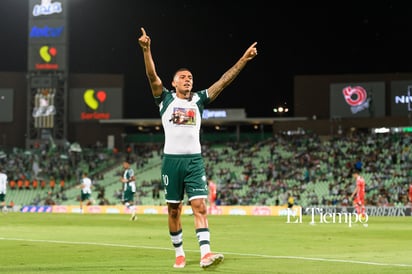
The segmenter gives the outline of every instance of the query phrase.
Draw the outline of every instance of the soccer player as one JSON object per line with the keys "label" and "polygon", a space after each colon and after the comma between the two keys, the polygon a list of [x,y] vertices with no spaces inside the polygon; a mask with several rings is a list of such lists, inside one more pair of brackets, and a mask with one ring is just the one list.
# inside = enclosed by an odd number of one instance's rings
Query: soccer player
{"label": "soccer player", "polygon": [[211,180],[208,181],[209,199],[209,205],[214,208],[217,197],[217,187],[215,183]]}
{"label": "soccer player", "polygon": [[168,225],[170,237],[175,250],[175,268],[184,268],[186,263],[183,245],[183,233],[181,221],[182,203],[186,192],[193,213],[196,233],[200,249],[200,267],[205,268],[220,263],[225,257],[221,254],[211,253],[210,240],[210,233],[208,223],[206,201],[208,197],[208,190],[204,164],[201,152],[200,137],[201,117],[205,106],[217,98],[220,93],[235,79],[248,62],[257,55],[256,42],[251,45],[234,65],[230,68],[214,83],[208,88],[192,93],[193,81],[193,76],[189,69],[183,68],[178,69],[174,75],[171,83],[174,89],[170,91],[165,87],[156,70],[151,51],[151,39],[141,27],[142,35],[137,39],[142,50],[146,73],[155,102],[159,108],[162,124],[165,134],[164,153],[162,161],[161,176],[165,191],[165,197],[168,208]]}
{"label": "soccer player", "polygon": [[209,204],[208,213],[209,214],[213,212],[217,209],[216,207],[217,191],[217,187],[213,180],[209,179],[207,182],[208,190],[209,194],[208,195],[208,200]]}
{"label": "soccer player", "polygon": [[2,208],[2,212],[6,213],[7,212],[6,197],[7,188],[8,178],[1,165],[0,168],[0,203]]}
{"label": "soccer player", "polygon": [[356,180],[356,186],[353,192],[350,197],[353,201],[356,211],[359,217],[364,218],[365,216],[365,182],[364,178],[360,175],[361,169],[355,168],[353,168],[352,173],[353,178]]}
{"label": "soccer player", "polygon": [[137,219],[136,211],[136,207],[134,203],[134,198],[136,191],[136,187],[134,171],[130,166],[129,162],[126,159],[123,163],[123,174],[120,180],[123,184],[122,202],[130,211],[131,212],[131,216],[132,217],[129,219],[133,221]]}
{"label": "soccer player", "polygon": [[80,196],[80,212],[83,213],[83,204],[89,205],[92,204],[92,200],[91,196],[92,192],[92,180],[88,177],[88,173],[86,172],[84,172],[82,176],[81,182],[79,186],[77,187],[81,189]]}

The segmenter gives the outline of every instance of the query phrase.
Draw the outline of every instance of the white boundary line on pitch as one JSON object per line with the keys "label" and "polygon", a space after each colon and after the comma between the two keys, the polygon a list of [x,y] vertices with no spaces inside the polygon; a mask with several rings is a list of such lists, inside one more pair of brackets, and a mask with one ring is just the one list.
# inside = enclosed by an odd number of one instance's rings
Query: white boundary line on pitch
{"label": "white boundary line on pitch", "polygon": [[[338,259],[316,258],[310,257],[288,256],[267,255],[247,253],[223,252],[222,253],[226,254],[242,256],[257,257],[263,258],[282,259],[291,259],[313,261],[335,262],[338,263],[347,263],[369,265],[383,266],[404,267],[412,267],[412,264],[403,264],[383,263],[362,261],[348,260]],[[166,248],[147,246],[130,245],[120,244],[101,243],[89,242],[74,242],[54,240],[38,240],[32,239],[12,238],[8,238],[0,237],[0,240],[15,241],[40,242],[48,243],[80,245],[85,245],[108,246],[116,247],[137,248],[145,249],[168,250],[175,250],[171,248]],[[200,252],[197,250],[184,250],[187,252]]]}

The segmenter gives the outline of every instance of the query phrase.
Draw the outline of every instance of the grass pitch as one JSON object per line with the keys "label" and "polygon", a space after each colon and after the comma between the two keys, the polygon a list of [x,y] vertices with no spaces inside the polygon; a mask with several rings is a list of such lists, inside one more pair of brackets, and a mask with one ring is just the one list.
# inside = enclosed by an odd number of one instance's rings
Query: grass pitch
{"label": "grass pitch", "polygon": [[185,249],[187,262],[185,269],[173,269],[174,253],[168,233],[166,215],[139,215],[137,222],[129,221],[129,215],[120,214],[76,214],[24,213],[17,212],[0,215],[0,272],[5,274],[10,273],[148,273],[196,273],[200,272],[233,273],[372,273],[412,273],[412,217],[369,217],[368,228],[357,222],[350,227],[344,223],[310,225],[309,217],[304,217],[302,223],[286,223],[286,217],[256,216],[209,216],[212,250],[225,254],[225,260],[215,268],[204,270],[199,266],[200,254],[194,230],[193,216],[186,215],[182,216]]}

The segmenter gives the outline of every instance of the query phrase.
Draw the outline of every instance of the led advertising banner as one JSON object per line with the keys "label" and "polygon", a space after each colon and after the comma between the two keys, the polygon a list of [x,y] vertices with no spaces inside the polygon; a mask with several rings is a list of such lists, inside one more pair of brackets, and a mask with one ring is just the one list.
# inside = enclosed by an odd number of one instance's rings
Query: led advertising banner
{"label": "led advertising banner", "polygon": [[52,128],[55,126],[55,122],[54,122],[56,114],[55,102],[56,100],[56,89],[52,88],[38,88],[35,94],[32,109],[32,116],[34,120],[34,128]]}
{"label": "led advertising banner", "polygon": [[214,119],[220,119],[224,120],[229,119],[237,119],[241,120],[246,118],[246,114],[245,109],[205,109],[202,114],[202,118],[206,120],[209,119],[209,120]]}
{"label": "led advertising banner", "polygon": [[28,71],[67,71],[67,61],[68,57],[66,49],[66,46],[68,38],[68,33],[67,29],[68,25],[67,20],[67,0],[30,0],[29,5],[28,44]]}
{"label": "led advertising banner", "polygon": [[390,108],[391,106],[390,113],[391,116],[406,116],[412,112],[412,80],[407,80],[405,81],[391,81],[390,86],[391,84],[390,101],[391,99]]}
{"label": "led advertising banner", "polygon": [[33,45],[29,46],[29,57],[28,68],[31,72],[33,70],[40,71],[50,70],[57,71],[61,71],[65,70],[66,66],[66,47],[60,44],[39,44],[37,45]]}
{"label": "led advertising banner", "polygon": [[30,0],[29,5],[29,20],[54,19],[63,19],[67,17],[67,11],[66,7],[67,3],[67,0]]}
{"label": "led advertising banner", "polygon": [[52,42],[56,44],[57,43],[65,43],[67,39],[66,21],[62,20],[42,20],[38,21],[29,21],[29,29],[28,38],[29,44],[48,43]]}
{"label": "led advertising banner", "polygon": [[357,117],[385,117],[385,82],[364,82],[362,83],[336,83],[330,85],[330,118],[339,118],[348,117],[352,118]]}
{"label": "led advertising banner", "polygon": [[121,88],[74,88],[69,90],[69,108],[70,122],[86,122],[102,120],[119,119],[123,119],[123,104],[122,100],[123,96],[123,92]]}
{"label": "led advertising banner", "polygon": [[13,108],[14,90],[12,89],[8,89],[0,88],[0,122],[12,122],[13,120]]}

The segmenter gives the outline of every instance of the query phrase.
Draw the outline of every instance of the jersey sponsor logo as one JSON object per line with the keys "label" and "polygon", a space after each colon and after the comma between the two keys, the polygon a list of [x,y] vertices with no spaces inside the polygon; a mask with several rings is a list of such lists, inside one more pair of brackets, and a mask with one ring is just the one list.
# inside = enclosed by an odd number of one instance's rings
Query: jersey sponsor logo
{"label": "jersey sponsor logo", "polygon": [[174,107],[172,115],[168,122],[170,122],[177,125],[195,125],[196,123],[196,109],[194,108],[188,108]]}

